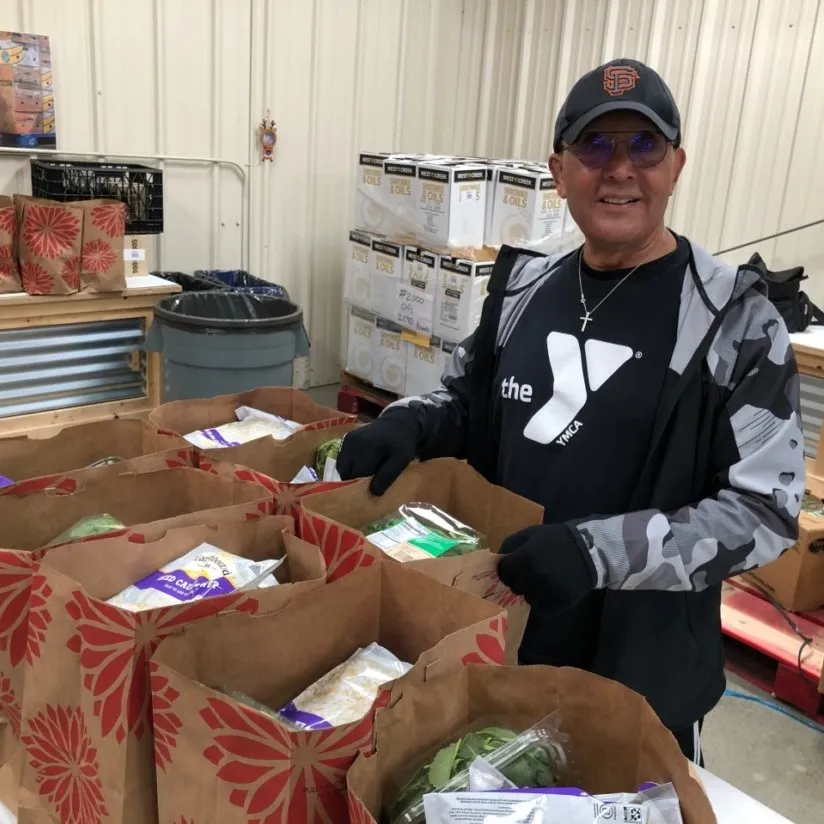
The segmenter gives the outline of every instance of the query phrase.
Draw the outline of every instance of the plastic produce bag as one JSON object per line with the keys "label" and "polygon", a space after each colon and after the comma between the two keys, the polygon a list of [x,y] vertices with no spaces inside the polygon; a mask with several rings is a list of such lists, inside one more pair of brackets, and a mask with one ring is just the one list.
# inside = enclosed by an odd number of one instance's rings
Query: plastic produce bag
{"label": "plastic produce bag", "polygon": [[411,669],[412,665],[401,661],[393,654],[375,642],[366,647],[358,649],[350,658],[332,670],[305,690],[296,698],[278,711],[278,720],[290,728],[300,730],[314,730],[334,727],[358,721],[369,713],[383,685],[403,676]]}
{"label": "plastic produce bag", "polygon": [[0,488],[12,485],[16,482],[6,476],[0,475]]}
{"label": "plastic produce bag", "polygon": [[325,477],[326,466],[330,459],[335,464],[341,448],[343,438],[334,438],[319,445],[316,451],[314,468],[319,477]]}
{"label": "plastic produce bag", "polygon": [[254,588],[270,577],[283,560],[250,561],[204,542],[177,559],[166,564],[155,572],[127,587],[123,591],[109,599],[108,603],[124,609],[139,611],[183,603]]}
{"label": "plastic produce bag", "polygon": [[51,541],[47,546],[54,546],[59,544],[97,536],[125,529],[126,525],[113,516],[106,513],[82,518]]}
{"label": "plastic produce bag", "polygon": [[[824,515],[824,501],[820,498],[808,492],[805,492],[802,499],[801,506],[802,511],[813,516],[820,516]],[[2,480],[0,480],[0,485],[2,484]]]}
{"label": "plastic produce bag", "polygon": [[592,796],[572,788],[552,788],[545,790],[529,790],[482,793],[435,793],[424,796],[425,824],[490,824],[494,821],[509,824],[533,824],[538,821],[559,822],[566,824],[606,824],[618,821],[642,824],[683,824],[678,798],[672,784],[666,784],[635,794]]}
{"label": "plastic produce bag", "polygon": [[195,431],[184,436],[186,440],[198,448],[205,449],[232,447],[268,436],[278,440],[285,440],[300,428],[301,424],[251,407],[241,406],[235,410],[237,420],[211,428]]}
{"label": "plastic produce bag", "polygon": [[115,455],[102,458],[88,465],[86,468],[90,469],[104,467],[123,462],[124,458]]}
{"label": "plastic produce bag", "polygon": [[314,468],[306,466],[303,466],[299,472],[294,477],[291,482],[296,484],[303,483],[311,483],[318,482],[320,479]]}
{"label": "plastic produce bag", "polygon": [[566,764],[564,738],[557,730],[557,713],[554,713],[520,734],[502,727],[492,726],[470,732],[440,749],[430,761],[419,768],[398,793],[390,817],[393,824],[423,824],[425,819],[423,798],[429,793],[453,793],[466,791],[470,785],[471,769],[477,758],[485,759],[487,771],[496,770],[502,774],[505,787],[532,788],[553,787],[556,773]]}
{"label": "plastic produce bag", "polygon": [[417,502],[403,505],[394,512],[365,528],[364,533],[368,540],[395,560],[402,562],[438,557],[448,557],[460,555],[486,548],[486,538],[470,527],[453,518],[432,504]]}

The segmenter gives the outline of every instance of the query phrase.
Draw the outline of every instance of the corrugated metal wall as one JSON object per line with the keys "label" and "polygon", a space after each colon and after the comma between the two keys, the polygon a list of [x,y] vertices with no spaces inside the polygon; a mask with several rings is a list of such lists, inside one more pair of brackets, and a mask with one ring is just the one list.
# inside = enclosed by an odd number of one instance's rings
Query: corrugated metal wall
{"label": "corrugated metal wall", "polygon": [[[685,119],[689,162],[672,207],[672,226],[715,250],[824,216],[824,74],[824,0],[311,0],[0,0],[0,28],[35,31],[52,37],[60,146],[65,150],[220,157],[248,167],[248,221],[244,225],[244,189],[237,171],[224,165],[166,162],[166,231],[155,252],[155,265],[169,269],[236,266],[248,231],[250,269],[285,286],[307,310],[312,338],[311,381],[320,384],[336,379],[340,342],[342,246],[352,213],[355,156],[359,148],[546,157],[555,111],[576,76],[601,61],[619,56],[639,57],[659,69],[674,89]],[[759,248],[771,264],[801,262],[819,275],[810,292],[824,302],[824,232],[820,227]],[[254,127],[269,110],[280,133],[275,164],[260,163]],[[0,191],[27,187],[25,164],[0,158]],[[729,256],[741,261],[750,249]]]}

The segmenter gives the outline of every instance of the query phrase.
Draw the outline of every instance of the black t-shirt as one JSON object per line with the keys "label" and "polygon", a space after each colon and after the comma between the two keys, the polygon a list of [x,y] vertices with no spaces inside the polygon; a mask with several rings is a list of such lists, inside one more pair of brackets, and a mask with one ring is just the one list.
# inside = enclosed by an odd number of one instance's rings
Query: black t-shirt
{"label": "black t-shirt", "polygon": [[[590,318],[585,328],[578,273],[579,254],[571,256],[534,296],[501,353],[495,380],[494,422],[499,435],[498,483],[544,506],[546,524],[593,516],[608,516],[626,512],[648,453],[656,414],[676,339],[681,290],[689,256],[688,242],[680,237],[675,251],[639,268],[615,288],[631,270],[596,271],[583,264],[581,280]],[[600,620],[602,593],[596,593],[574,612],[545,622],[534,609],[523,647],[525,660],[590,667]]]}

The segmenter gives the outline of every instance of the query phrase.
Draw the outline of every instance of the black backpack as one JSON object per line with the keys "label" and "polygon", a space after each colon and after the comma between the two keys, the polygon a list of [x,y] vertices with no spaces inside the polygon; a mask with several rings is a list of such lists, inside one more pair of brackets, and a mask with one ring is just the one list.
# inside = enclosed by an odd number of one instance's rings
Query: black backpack
{"label": "black backpack", "polygon": [[758,270],[767,286],[768,298],[778,310],[785,322],[790,333],[803,331],[812,323],[824,323],[824,313],[810,301],[805,292],[801,290],[801,282],[807,278],[801,265],[787,270],[776,272],[770,271],[759,254],[755,253],[747,263]]}

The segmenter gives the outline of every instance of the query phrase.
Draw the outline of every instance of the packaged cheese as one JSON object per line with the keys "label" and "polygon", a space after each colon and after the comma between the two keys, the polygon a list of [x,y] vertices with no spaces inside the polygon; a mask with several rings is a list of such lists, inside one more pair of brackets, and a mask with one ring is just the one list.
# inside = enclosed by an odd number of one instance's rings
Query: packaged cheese
{"label": "packaged cheese", "polygon": [[301,427],[299,423],[251,407],[241,406],[234,411],[238,420],[214,427],[196,431],[185,435],[185,439],[198,448],[207,449],[232,447],[268,436],[278,440],[285,440]]}

